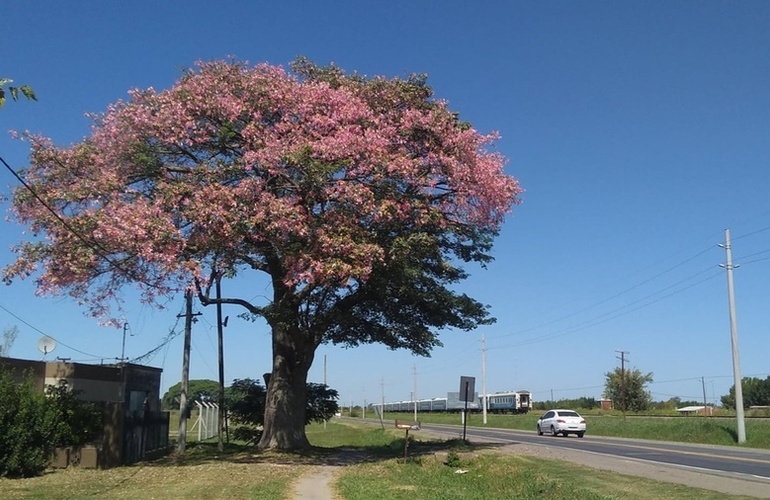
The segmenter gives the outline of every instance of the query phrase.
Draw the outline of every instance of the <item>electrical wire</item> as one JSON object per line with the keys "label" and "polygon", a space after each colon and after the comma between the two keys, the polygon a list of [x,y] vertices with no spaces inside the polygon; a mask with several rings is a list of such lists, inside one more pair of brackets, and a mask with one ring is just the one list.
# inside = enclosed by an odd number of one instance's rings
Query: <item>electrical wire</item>
{"label": "electrical wire", "polygon": [[577,324],[540,337],[533,337],[516,342],[497,346],[493,344],[487,347],[497,350],[525,345],[551,340],[595,326],[602,324],[650,306],[674,295],[678,294],[716,277],[722,273],[716,270],[712,275],[681,289],[672,292],[668,294],[630,309],[623,311],[632,305],[646,300],[683,283],[712,269],[709,268],[667,287],[620,307],[598,316]]}
{"label": "electrical wire", "polygon": [[96,242],[88,240],[76,230],[43,199],[38,194],[0,155],[0,161],[6,168],[21,184],[26,189],[33,195],[36,200],[60,222],[62,226],[108,263],[110,266],[124,275],[151,288],[157,288],[157,285],[149,283],[137,276],[129,270],[123,269],[120,264],[112,260],[108,254],[111,253]]}
{"label": "electrical wire", "polygon": [[597,307],[630,292],[680,267],[715,248],[714,244],[710,246],[674,265],[652,276],[626,288],[604,299],[550,321],[522,330],[513,333],[491,336],[490,339],[497,339],[511,336],[520,335],[557,323]]}
{"label": "electrical wire", "polygon": [[78,349],[66,344],[58,339],[54,336],[44,332],[28,322],[23,319],[5,307],[0,304],[0,309],[4,310],[7,313],[12,316],[19,321],[35,331],[41,334],[51,338],[57,342],[57,344],[61,345],[73,351],[83,355],[88,356],[94,359],[110,359],[112,357],[95,355]]}

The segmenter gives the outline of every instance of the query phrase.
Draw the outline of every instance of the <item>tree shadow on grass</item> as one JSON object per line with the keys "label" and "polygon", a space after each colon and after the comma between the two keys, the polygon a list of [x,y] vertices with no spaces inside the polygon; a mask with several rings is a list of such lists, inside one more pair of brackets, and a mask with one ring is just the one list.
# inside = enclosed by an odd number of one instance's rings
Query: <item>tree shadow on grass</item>
{"label": "tree shadow on grass", "polygon": [[[324,447],[314,446],[306,450],[288,451],[260,451],[253,445],[226,443],[221,453],[216,443],[192,443],[188,445],[184,454],[174,452],[154,460],[141,462],[134,465],[149,466],[188,466],[219,462],[284,465],[310,465],[341,466],[382,461],[393,459],[404,459],[404,438],[395,437],[387,443],[355,446]],[[410,437],[406,455],[408,460],[416,460],[428,456],[441,456],[451,452],[470,453],[507,446],[512,443],[473,443],[459,439],[424,439],[417,440]]]}

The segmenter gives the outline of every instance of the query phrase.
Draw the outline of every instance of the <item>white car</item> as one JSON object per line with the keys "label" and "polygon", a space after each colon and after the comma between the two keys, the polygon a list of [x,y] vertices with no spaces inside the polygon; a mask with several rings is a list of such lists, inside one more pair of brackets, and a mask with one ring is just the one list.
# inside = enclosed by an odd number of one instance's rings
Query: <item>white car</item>
{"label": "white car", "polygon": [[560,433],[566,437],[569,433],[576,434],[580,439],[584,436],[586,429],[586,422],[584,418],[576,412],[572,410],[560,409],[556,409],[548,411],[539,418],[537,422],[537,431],[540,436],[547,432],[556,437]]}

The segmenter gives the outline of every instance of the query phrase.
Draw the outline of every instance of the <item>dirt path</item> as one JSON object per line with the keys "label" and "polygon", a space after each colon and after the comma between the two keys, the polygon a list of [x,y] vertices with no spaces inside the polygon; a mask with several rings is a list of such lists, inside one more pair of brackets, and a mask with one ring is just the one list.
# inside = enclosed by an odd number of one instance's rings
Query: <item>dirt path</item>
{"label": "dirt path", "polygon": [[370,460],[377,460],[377,458],[366,451],[355,449],[343,449],[333,455],[323,458],[320,463],[312,467],[295,482],[291,500],[339,500],[342,498],[336,494],[332,485],[337,473],[347,466]]}
{"label": "dirt path", "polygon": [[323,465],[313,467],[309,472],[303,475],[295,485],[292,500],[333,500],[337,499],[331,486],[331,483],[337,470],[339,470],[340,466]]}

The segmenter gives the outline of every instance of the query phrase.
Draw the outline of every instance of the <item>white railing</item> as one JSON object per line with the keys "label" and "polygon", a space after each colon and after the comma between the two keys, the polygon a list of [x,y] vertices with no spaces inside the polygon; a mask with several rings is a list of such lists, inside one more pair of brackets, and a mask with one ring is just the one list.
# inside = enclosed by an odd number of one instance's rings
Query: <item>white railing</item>
{"label": "white railing", "polygon": [[198,417],[191,430],[197,427],[198,431],[198,441],[209,439],[219,434],[219,428],[218,424],[219,418],[219,407],[216,403],[204,402],[200,402],[196,401],[195,403],[198,408]]}

